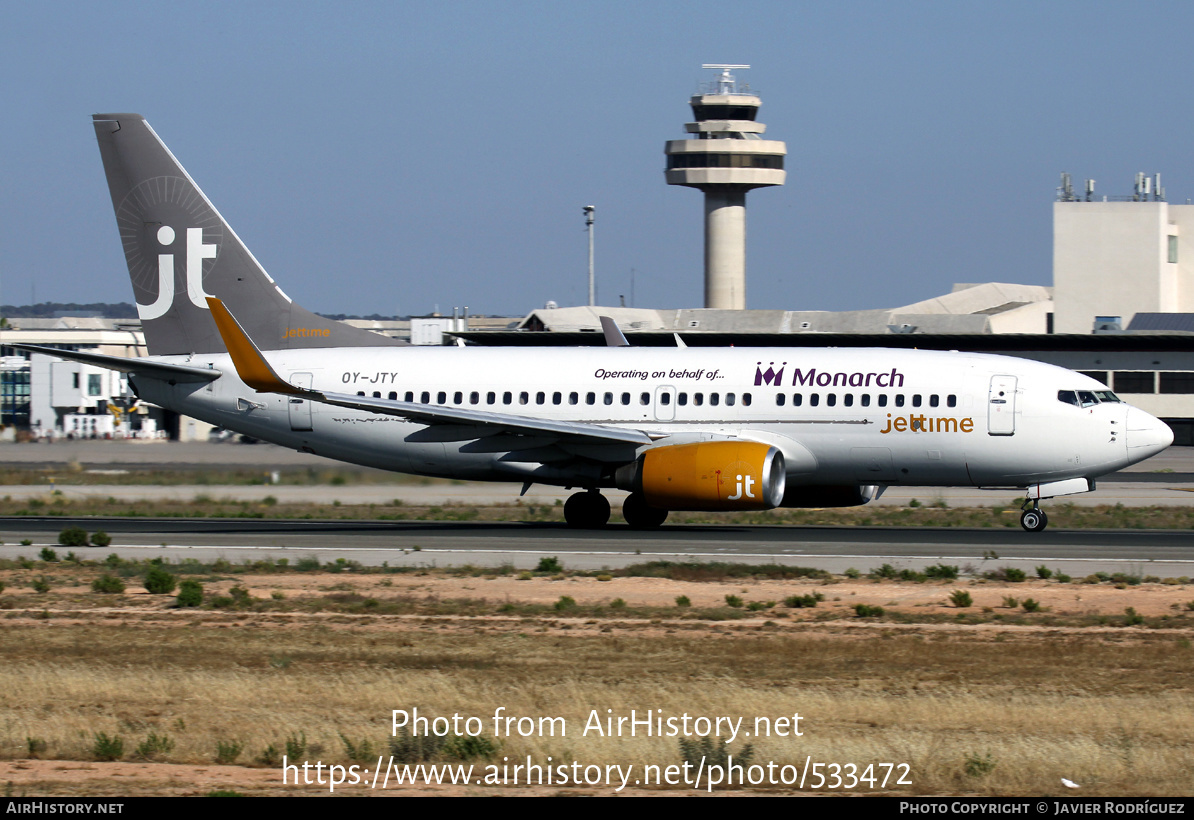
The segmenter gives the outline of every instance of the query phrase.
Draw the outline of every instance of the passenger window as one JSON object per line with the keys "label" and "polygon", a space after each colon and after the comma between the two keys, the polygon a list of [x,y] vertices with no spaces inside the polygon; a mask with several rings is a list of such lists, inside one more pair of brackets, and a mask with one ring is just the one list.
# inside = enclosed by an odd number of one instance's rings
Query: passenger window
{"label": "passenger window", "polygon": [[496,403],[496,393],[492,391],[487,393],[486,402],[488,405],[492,405]]}
{"label": "passenger window", "polygon": [[664,392],[660,394],[660,404],[666,406],[671,405],[671,396],[668,392]]}
{"label": "passenger window", "polygon": [[920,407],[922,403],[922,398],[920,394],[914,394],[912,397],[912,407]]}
{"label": "passenger window", "polygon": [[861,406],[866,407],[870,406],[870,400],[871,398],[869,394],[862,394],[860,398],[860,402]]}
{"label": "passenger window", "polygon": [[469,402],[474,405],[478,404],[480,400],[480,394],[476,391],[471,391],[469,398]]}
{"label": "passenger window", "polygon": [[843,404],[848,407],[852,406],[854,399],[853,394],[845,394],[843,397]]}
{"label": "passenger window", "polygon": [[541,405],[545,403],[546,398],[546,394],[542,391],[538,391],[536,394],[536,404]]}
{"label": "passenger window", "polygon": [[703,403],[703,393],[695,393],[693,397],[693,402],[695,406],[701,406]]}
{"label": "passenger window", "polygon": [[397,400],[397,393],[392,391],[388,394],[388,399],[391,400]]}
{"label": "passenger window", "polygon": [[650,393],[646,392],[640,393],[640,404],[645,406],[650,403]]}
{"label": "passenger window", "polygon": [[801,406],[803,398],[801,394],[797,393],[792,395],[792,405],[795,407]]}
{"label": "passenger window", "polygon": [[552,397],[552,401],[553,405],[560,405],[562,402],[562,392],[553,392]]}
{"label": "passenger window", "polygon": [[709,402],[711,406],[718,406],[720,402],[720,394],[716,392],[710,394],[709,398]]}
{"label": "passenger window", "polygon": [[686,406],[688,403],[688,395],[685,391],[678,394],[677,403],[681,406]]}
{"label": "passenger window", "polygon": [[815,393],[810,394],[810,406],[815,407],[819,405],[819,394]]}
{"label": "passenger window", "polygon": [[360,397],[365,397],[365,395],[366,395],[364,391],[358,391],[357,395]]}
{"label": "passenger window", "polygon": [[407,402],[414,402],[414,395],[413,391],[408,391],[405,393],[404,400]]}
{"label": "passenger window", "polygon": [[752,397],[750,393],[744,393],[742,397],[742,402],[744,406],[750,406],[752,402]]}
{"label": "passenger window", "polygon": [[453,399],[455,404],[461,404],[463,400],[463,396],[462,392],[458,391],[454,393]]}
{"label": "passenger window", "polygon": [[629,392],[623,392],[621,395],[621,405],[629,405],[631,400],[631,396]]}
{"label": "passenger window", "polygon": [[605,392],[603,399],[605,405],[612,405],[614,402],[614,398],[612,392]]}
{"label": "passenger window", "polygon": [[905,403],[905,398],[903,394],[897,394],[895,397],[895,407],[903,407]]}
{"label": "passenger window", "polygon": [[519,405],[525,405],[529,404],[530,398],[528,392],[524,391],[519,393]]}
{"label": "passenger window", "polygon": [[784,406],[786,398],[785,394],[777,393],[775,397],[776,401],[776,405],[781,407]]}
{"label": "passenger window", "polygon": [[502,398],[502,402],[504,405],[508,405],[512,404],[513,398],[513,394],[509,391],[504,391]]}
{"label": "passenger window", "polygon": [[373,391],[372,396],[374,398],[381,398],[381,394],[380,391]]}
{"label": "passenger window", "polygon": [[939,395],[934,394],[929,397],[929,403],[931,407],[939,407]]}
{"label": "passenger window", "polygon": [[956,395],[952,394],[947,397],[947,403],[948,407],[956,407],[957,403],[957,399]]}
{"label": "passenger window", "polygon": [[430,404],[430,393],[427,391],[423,391],[421,394],[421,403],[426,404]]}
{"label": "passenger window", "polygon": [[576,392],[570,392],[569,397],[569,405],[577,405],[579,402],[579,394]]}
{"label": "passenger window", "polygon": [[587,392],[586,395],[586,401],[585,399],[587,405],[594,405],[596,401],[596,394],[593,392]]}
{"label": "passenger window", "polygon": [[826,405],[831,407],[836,405],[836,394],[831,393],[827,394],[826,401]]}
{"label": "passenger window", "polygon": [[437,394],[437,404],[443,405],[447,403],[447,394],[443,391],[439,391]]}
{"label": "passenger window", "polygon": [[888,396],[885,394],[880,394],[877,398],[877,405],[880,407],[886,407],[888,404]]}
{"label": "passenger window", "polygon": [[734,393],[727,393],[726,396],[726,402],[725,402],[727,406],[731,406],[735,405],[736,397]]}

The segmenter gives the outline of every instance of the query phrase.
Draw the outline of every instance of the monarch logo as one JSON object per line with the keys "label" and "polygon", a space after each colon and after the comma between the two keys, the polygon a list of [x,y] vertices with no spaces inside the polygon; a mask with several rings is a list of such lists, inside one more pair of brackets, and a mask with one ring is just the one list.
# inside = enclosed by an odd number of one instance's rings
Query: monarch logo
{"label": "monarch logo", "polygon": [[768,368],[764,371],[762,368],[762,363],[758,361],[754,383],[755,386],[768,385],[782,386],[782,380],[784,368],[787,362],[782,362],[778,370],[774,370],[774,362],[770,362]]}
{"label": "monarch logo", "polygon": [[[216,258],[218,245],[203,243],[203,228],[187,228],[185,243],[187,296],[192,304],[205,310],[209,309],[205,301],[210,295],[202,289],[202,265],[204,260]],[[158,298],[149,306],[137,304],[138,314],[143,321],[161,317],[172,307],[175,294],[175,253],[158,253]],[[175,245],[177,235],[172,227],[164,225],[157,229],[156,237],[159,244],[165,248]]]}

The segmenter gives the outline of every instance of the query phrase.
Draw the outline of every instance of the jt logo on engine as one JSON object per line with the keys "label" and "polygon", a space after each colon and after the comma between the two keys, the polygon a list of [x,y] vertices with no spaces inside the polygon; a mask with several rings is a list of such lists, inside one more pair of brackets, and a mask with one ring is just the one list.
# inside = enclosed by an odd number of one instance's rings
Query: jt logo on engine
{"label": "jt logo on engine", "polygon": [[742,498],[745,491],[745,497],[752,498],[757,497],[750,491],[755,482],[755,478],[751,475],[747,474],[745,477],[740,474],[736,476],[737,483],[736,486],[737,494],[728,497],[728,500],[737,500]]}

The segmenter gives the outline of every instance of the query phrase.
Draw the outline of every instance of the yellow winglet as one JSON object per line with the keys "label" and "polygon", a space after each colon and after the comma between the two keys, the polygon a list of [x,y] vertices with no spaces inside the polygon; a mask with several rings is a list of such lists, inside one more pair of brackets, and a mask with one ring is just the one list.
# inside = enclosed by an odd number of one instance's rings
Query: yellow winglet
{"label": "yellow winglet", "polygon": [[258,392],[268,392],[295,395],[302,395],[304,391],[282,380],[275,372],[220,299],[207,297],[207,302],[223,342],[229,353],[239,376],[243,382]]}

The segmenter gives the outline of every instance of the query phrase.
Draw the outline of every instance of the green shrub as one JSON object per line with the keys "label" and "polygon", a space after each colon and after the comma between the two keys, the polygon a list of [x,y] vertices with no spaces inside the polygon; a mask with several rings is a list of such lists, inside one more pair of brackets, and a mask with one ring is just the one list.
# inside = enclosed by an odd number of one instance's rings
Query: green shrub
{"label": "green shrub", "polygon": [[1018,608],[1020,603],[1018,599],[1012,596],[1005,596],[1002,603],[1004,607],[1013,609]]}
{"label": "green shrub", "polygon": [[307,741],[304,730],[299,736],[289,735],[285,743],[286,751],[286,755],[289,760],[300,760],[305,758],[307,749]]}
{"label": "green shrub", "polygon": [[1124,624],[1130,626],[1143,624],[1144,620],[1143,616],[1139,615],[1133,607],[1128,607],[1125,609]]}
{"label": "green shrub", "polygon": [[267,746],[257,758],[257,762],[263,765],[271,767],[275,766],[281,761],[281,756],[276,746],[272,743]]}
{"label": "green shrub", "polygon": [[203,588],[201,583],[194,579],[186,579],[181,582],[177,602],[178,607],[196,607],[202,605],[203,595]]}
{"label": "green shrub", "polygon": [[367,739],[362,739],[359,743],[355,743],[342,733],[338,734],[345,748],[346,754],[349,759],[358,762],[367,762],[372,759],[376,759],[377,755],[371,742]]}
{"label": "green shrub", "polygon": [[625,609],[627,605],[624,599],[620,598],[617,598],[610,602],[610,609]]}
{"label": "green shrub", "polygon": [[730,594],[725,595],[725,601],[728,606],[735,608],[741,608],[743,605],[743,599],[738,596]]}
{"label": "green shrub", "polygon": [[1055,580],[1059,583],[1067,584],[1071,582],[1072,580],[1071,576],[1063,573],[1058,572],[1055,576]]}
{"label": "green shrub", "polygon": [[1017,583],[1026,581],[1027,576],[1024,570],[1013,567],[1004,567],[1001,571],[1007,581]]}
{"label": "green shrub", "polygon": [[1041,607],[1040,603],[1031,598],[1026,598],[1021,602],[1021,606],[1025,612],[1036,612],[1040,611]]}
{"label": "green shrub", "polygon": [[471,736],[452,736],[443,744],[441,752],[444,757],[454,760],[463,761],[478,759],[488,759],[494,757],[498,751],[500,745],[495,741],[483,735]]}
{"label": "green shrub", "polygon": [[870,574],[874,577],[885,579],[894,579],[898,577],[898,572],[891,564],[883,564],[880,568],[872,570]]}
{"label": "green shrub", "polygon": [[857,617],[878,617],[884,615],[884,610],[882,607],[869,605],[860,603],[853,606]]}
{"label": "green shrub", "polygon": [[31,582],[31,586],[34,591],[43,594],[48,593],[51,587],[50,581],[43,575]]}
{"label": "green shrub", "polygon": [[816,607],[816,604],[824,600],[824,596],[819,593],[807,594],[809,595],[790,596],[784,599],[785,606],[792,608],[809,608]]}
{"label": "green shrub", "polygon": [[554,608],[558,611],[566,611],[575,609],[577,605],[575,599],[569,596],[562,596],[554,603]]}
{"label": "green shrub", "polygon": [[92,750],[93,757],[98,761],[113,761],[120,760],[123,756],[124,752],[123,739],[118,735],[109,737],[105,732],[93,734],[94,740]]}
{"label": "green shrub", "polygon": [[853,579],[857,579],[861,577],[860,571],[855,568],[851,567],[845,570],[844,575],[849,578]]}
{"label": "green shrub", "polygon": [[103,531],[97,531],[90,536],[90,543],[96,547],[108,547],[111,543],[111,539],[110,535]]}
{"label": "green shrub", "polygon": [[691,602],[688,596],[680,595],[675,598],[675,602],[676,606],[682,608],[686,608],[691,606]]}
{"label": "green shrub", "polygon": [[297,560],[295,566],[296,571],[303,572],[316,572],[321,569],[321,565],[317,557],[305,557]]}
{"label": "green shrub", "polygon": [[169,594],[173,592],[177,582],[175,576],[169,573],[158,565],[152,565],[146,574],[144,581],[144,586],[146,590],[152,594]]}
{"label": "green shrub", "polygon": [[87,531],[79,527],[69,527],[61,531],[58,536],[58,542],[61,546],[68,547],[86,547],[88,544],[88,536]]}
{"label": "green shrub", "polygon": [[950,594],[950,600],[953,606],[959,608],[966,608],[973,605],[972,595],[965,590],[956,590]]}
{"label": "green shrub", "polygon": [[121,579],[110,574],[105,574],[93,580],[91,587],[93,592],[100,593],[119,594],[125,592],[125,585]]}
{"label": "green shrub", "polygon": [[955,566],[941,564],[925,567],[924,574],[929,578],[943,580],[953,580],[957,579],[959,572],[959,567]]}
{"label": "green shrub", "polygon": [[58,557],[56,551],[48,547],[45,547],[40,550],[39,556],[41,561],[49,563],[58,561]]}
{"label": "green shrub", "polygon": [[1037,577],[1043,580],[1047,580],[1052,577],[1053,571],[1044,565],[1041,565],[1036,568]]}
{"label": "green shrub", "polygon": [[541,557],[536,568],[536,572],[547,573],[558,573],[564,571],[558,557]]}
{"label": "green shrub", "polygon": [[966,756],[965,765],[965,771],[968,776],[977,778],[982,777],[992,772],[997,765],[989,753],[981,757],[977,753]]}
{"label": "green shrub", "polygon": [[167,754],[173,750],[175,745],[174,741],[166,735],[161,735],[151,732],[147,738],[136,747],[135,757],[142,760],[151,760]]}
{"label": "green shrub", "polygon": [[242,752],[244,747],[243,743],[235,740],[223,741],[217,741],[216,763],[226,765],[234,763]]}

